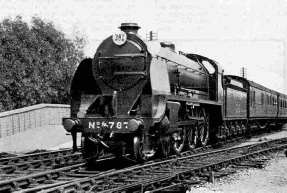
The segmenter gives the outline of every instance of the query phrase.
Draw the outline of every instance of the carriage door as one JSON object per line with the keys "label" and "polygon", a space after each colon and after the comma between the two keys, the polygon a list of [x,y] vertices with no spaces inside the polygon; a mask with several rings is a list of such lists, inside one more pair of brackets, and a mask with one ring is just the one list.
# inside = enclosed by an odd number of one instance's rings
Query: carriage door
{"label": "carriage door", "polygon": [[252,114],[256,113],[255,102],[255,91],[250,91],[250,105],[251,109],[250,107],[251,113]]}

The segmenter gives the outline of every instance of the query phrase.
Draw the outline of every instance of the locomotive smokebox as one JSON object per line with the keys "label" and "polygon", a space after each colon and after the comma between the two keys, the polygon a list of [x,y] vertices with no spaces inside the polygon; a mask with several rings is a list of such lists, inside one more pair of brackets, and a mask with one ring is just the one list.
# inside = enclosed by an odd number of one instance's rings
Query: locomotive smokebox
{"label": "locomotive smokebox", "polygon": [[137,36],[138,29],[142,28],[140,26],[139,27],[137,23],[122,23],[120,27],[118,28],[120,29],[126,33],[129,34],[136,34]]}

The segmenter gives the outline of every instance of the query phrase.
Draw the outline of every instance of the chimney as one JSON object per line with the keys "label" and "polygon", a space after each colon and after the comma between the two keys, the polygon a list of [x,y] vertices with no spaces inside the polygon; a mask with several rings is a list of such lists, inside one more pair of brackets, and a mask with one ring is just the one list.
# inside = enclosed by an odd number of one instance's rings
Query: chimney
{"label": "chimney", "polygon": [[140,26],[139,27],[137,23],[122,23],[120,27],[118,28],[120,29],[126,33],[129,34],[133,34],[137,35],[138,29],[142,28]]}

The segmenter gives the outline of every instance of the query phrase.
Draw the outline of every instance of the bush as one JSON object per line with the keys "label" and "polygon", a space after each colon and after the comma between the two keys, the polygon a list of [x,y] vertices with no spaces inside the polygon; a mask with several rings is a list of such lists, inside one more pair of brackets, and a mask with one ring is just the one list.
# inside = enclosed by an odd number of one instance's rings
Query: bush
{"label": "bush", "polygon": [[84,58],[83,48],[86,42],[84,38],[77,36],[74,40],[66,39],[64,33],[56,29],[52,22],[45,22],[41,19],[37,17],[33,17],[30,26],[22,20],[21,16],[17,16],[15,20],[5,19],[0,23],[0,75],[0,111],[5,111],[19,108],[41,103],[60,103],[65,104],[69,103],[70,83],[77,64]]}

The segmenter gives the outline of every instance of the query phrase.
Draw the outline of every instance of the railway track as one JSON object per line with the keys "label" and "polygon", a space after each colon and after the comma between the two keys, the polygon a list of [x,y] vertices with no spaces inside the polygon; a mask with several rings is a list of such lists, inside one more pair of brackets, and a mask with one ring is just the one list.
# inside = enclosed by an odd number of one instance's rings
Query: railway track
{"label": "railway track", "polygon": [[80,153],[75,153],[73,154],[71,149],[67,149],[63,150],[55,151],[50,151],[32,154],[18,156],[12,157],[0,158],[0,179],[3,180],[40,172],[42,172],[53,169],[70,165],[76,165],[74,164],[85,163]]}
{"label": "railway track", "polygon": [[3,174],[10,174],[11,176],[16,175],[21,175],[38,172],[50,170],[57,168],[62,167],[69,165],[75,165],[80,163],[84,163],[84,161],[81,154],[77,152],[77,154],[62,156],[55,157],[53,158],[49,158],[37,160],[31,160],[21,163],[17,163],[10,165],[1,166],[0,169],[0,173]]}
{"label": "railway track", "polygon": [[143,192],[148,191],[155,192],[159,191],[182,192],[188,186],[195,184],[202,183],[202,181],[209,179],[211,174],[217,177],[227,175],[234,172],[234,169],[225,169],[232,164],[235,167],[261,167],[266,159],[255,159],[256,156],[284,149],[287,145],[287,138],[260,143],[258,144],[212,151],[207,153],[201,153],[193,155],[189,155],[163,161],[154,163],[146,164],[142,166],[124,169],[93,178],[85,179],[74,182],[61,186],[41,191],[42,193],[55,192],[81,191],[100,192]]}
{"label": "railway track", "polygon": [[[36,187],[41,189],[55,186],[66,183],[71,181],[78,180],[88,177],[98,176],[100,173],[104,173],[110,170],[106,167],[104,167],[105,163],[113,162],[111,161],[115,158],[110,156],[111,157],[106,157],[99,159],[98,164],[101,169],[100,171],[89,171],[86,167],[84,162],[65,167],[61,167],[57,169],[53,169],[45,167],[43,167],[47,169],[39,168],[37,169],[32,167],[28,169],[21,171],[17,171],[12,174],[0,174],[0,179],[5,178],[0,181],[0,192],[6,192],[23,191],[26,189],[32,189]],[[28,163],[23,163],[26,164]]]}
{"label": "railway track", "polygon": [[[51,187],[53,187],[68,183],[71,181],[77,181],[81,179],[95,177],[108,172],[106,171],[115,171],[122,168],[128,167],[135,164],[126,160],[122,160],[123,164],[113,163],[111,155],[104,155],[98,163],[95,169],[101,168],[100,171],[87,171],[87,169],[80,153],[72,153],[72,149],[63,149],[65,150],[43,152],[13,157],[0,158],[0,191],[13,192],[19,190],[30,192],[37,191]],[[245,140],[242,136],[241,138],[233,139],[213,145],[207,146],[203,148],[198,148],[191,152],[191,151],[184,152],[180,155],[181,157],[194,156],[198,154],[212,152],[219,148],[226,148],[231,147]],[[145,164],[159,162],[163,160],[154,160]],[[170,159],[176,159],[176,155],[170,157]],[[114,167],[106,167],[110,165]]]}
{"label": "railway track", "polygon": [[107,167],[104,167],[103,163],[109,163],[109,160],[113,160],[115,158],[110,154],[105,154],[100,157],[98,164],[99,168],[103,169],[100,171],[89,171],[86,169],[85,161],[82,157],[82,154],[79,152],[73,153],[71,149],[63,149],[65,150],[52,151],[9,157],[0,158],[0,192],[12,192],[28,188],[32,188],[38,186],[42,186],[49,187],[53,184],[61,184],[68,181],[81,179],[84,177],[94,176],[101,172],[102,173],[109,170]]}
{"label": "railway track", "polygon": [[[219,177],[233,173],[236,168],[247,167],[261,167],[266,160],[265,158],[255,159],[256,156],[275,151],[280,150],[287,147],[287,137],[282,139],[258,143],[258,144],[239,147],[224,148],[218,150],[210,148],[204,149],[199,149],[197,153],[191,152],[184,152],[178,157],[173,156],[171,159],[163,160],[151,161],[143,165],[124,166],[123,169],[104,169],[101,171],[87,171],[83,164],[76,165],[39,173],[20,178],[8,180],[0,183],[0,192],[11,192],[21,190],[21,192],[37,192],[41,191],[46,193],[51,192],[87,191],[96,192],[140,192],[149,191],[154,192],[158,191],[165,192],[180,192],[193,184],[197,184],[212,179],[212,176]],[[113,165],[106,160],[102,160],[103,166],[98,165],[100,169],[105,165]],[[232,169],[225,169],[232,164]]]}
{"label": "railway track", "polygon": [[41,153],[26,154],[18,156],[6,157],[0,158],[0,166],[7,165],[11,165],[16,163],[25,162],[31,160],[39,160],[47,158],[63,156],[67,155],[71,155],[72,153],[72,149],[62,149],[64,150],[53,151],[39,152]]}

